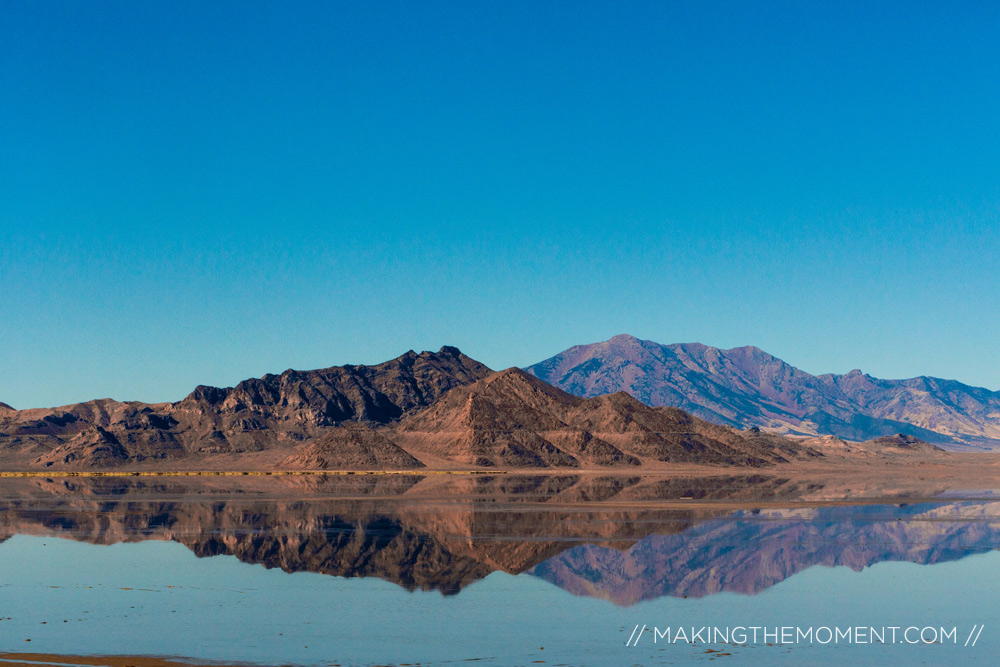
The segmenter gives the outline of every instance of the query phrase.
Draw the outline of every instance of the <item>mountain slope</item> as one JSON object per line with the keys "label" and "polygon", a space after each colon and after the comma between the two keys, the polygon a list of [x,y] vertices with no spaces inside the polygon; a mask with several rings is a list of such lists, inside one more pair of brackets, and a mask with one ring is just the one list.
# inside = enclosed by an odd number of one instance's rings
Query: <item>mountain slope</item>
{"label": "mountain slope", "polygon": [[843,375],[811,375],[753,346],[723,350],[699,344],[664,345],[622,334],[600,343],[576,346],[526,369],[537,377],[584,398],[623,390],[650,406],[675,406],[709,421],[741,428],[756,426],[791,434],[816,435],[829,434],[857,441],[901,433],[934,443],[951,445],[1000,446],[1000,394],[954,381],[923,377],[904,380],[881,380],[856,371]]}
{"label": "mountain slope", "polygon": [[332,428],[286,458],[281,464],[281,469],[334,470],[354,469],[388,470],[416,469],[424,467],[422,463],[399,447],[382,433],[361,425]]}
{"label": "mountain slope", "polygon": [[639,460],[597,438],[565,423],[559,416],[582,400],[559,390],[518,369],[507,369],[447,395],[427,410],[403,421],[397,429],[397,439],[407,449],[478,466],[541,466],[579,467],[581,462],[602,465],[639,465]]}
{"label": "mountain slope", "polygon": [[623,393],[584,399],[566,393],[514,367],[449,393],[429,408],[401,421],[394,431],[394,440],[421,459],[421,452],[478,466],[632,466],[644,461],[677,462],[758,466],[817,454],[781,438],[741,433],[703,421],[681,412],[652,408]]}

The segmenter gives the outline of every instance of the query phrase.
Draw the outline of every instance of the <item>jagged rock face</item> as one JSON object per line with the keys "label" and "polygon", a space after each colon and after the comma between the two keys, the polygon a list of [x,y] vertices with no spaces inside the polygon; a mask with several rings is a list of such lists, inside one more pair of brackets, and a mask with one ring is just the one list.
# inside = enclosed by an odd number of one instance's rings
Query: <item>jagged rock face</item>
{"label": "jagged rock face", "polygon": [[[0,454],[30,462],[31,466],[72,468],[117,465],[193,455],[236,454],[285,447],[291,448],[343,423],[386,424],[427,406],[449,390],[473,382],[493,372],[452,347],[444,347],[438,352],[408,353],[388,362],[373,366],[344,366],[311,371],[291,371],[248,380],[228,389],[201,386],[178,403],[148,404],[102,399],[60,408],[16,411],[0,410]],[[389,443],[354,436],[341,444],[357,445],[366,452],[341,452],[341,458],[354,456],[365,468],[385,462],[408,468],[418,464],[413,458]],[[315,462],[332,461],[329,441],[324,452],[313,451]]]}
{"label": "jagged rock face", "polygon": [[810,375],[757,348],[751,346],[723,350],[699,344],[664,345],[622,334],[602,343],[576,346],[526,369],[534,375],[573,394],[585,397],[624,391],[651,406],[675,406],[711,422],[744,428],[756,426],[805,435],[832,434],[855,441],[902,433],[939,444],[1000,446],[1000,393],[952,381],[925,377],[902,380],[879,380],[855,370],[845,375]]}
{"label": "jagged rock face", "polygon": [[361,421],[383,424],[396,420],[404,414],[429,405],[446,391],[476,381],[492,372],[489,368],[463,355],[457,348],[445,346],[437,353],[426,352],[419,354],[411,351],[394,360],[374,366],[343,366],[311,371],[288,370],[278,376],[270,374],[258,379],[248,379],[229,389],[200,386],[176,406],[179,410],[206,410],[222,414],[257,413],[269,416],[291,413],[304,416],[320,426],[327,426],[346,421]]}

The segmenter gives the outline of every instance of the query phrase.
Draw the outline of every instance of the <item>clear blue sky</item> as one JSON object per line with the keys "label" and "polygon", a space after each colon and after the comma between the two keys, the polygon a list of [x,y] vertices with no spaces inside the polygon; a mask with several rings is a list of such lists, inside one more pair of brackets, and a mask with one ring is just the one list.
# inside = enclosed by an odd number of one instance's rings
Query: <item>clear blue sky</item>
{"label": "clear blue sky", "polygon": [[932,374],[1000,390],[1000,39],[1000,4],[988,2],[317,3],[43,2],[0,3],[0,399],[22,409],[96,398],[178,400],[199,383],[223,385],[283,369],[381,361],[405,352],[452,344],[495,368],[533,363],[574,345],[625,332],[666,343],[697,341],[722,347],[755,344],[810,372],[845,372],[856,367],[882,378]]}

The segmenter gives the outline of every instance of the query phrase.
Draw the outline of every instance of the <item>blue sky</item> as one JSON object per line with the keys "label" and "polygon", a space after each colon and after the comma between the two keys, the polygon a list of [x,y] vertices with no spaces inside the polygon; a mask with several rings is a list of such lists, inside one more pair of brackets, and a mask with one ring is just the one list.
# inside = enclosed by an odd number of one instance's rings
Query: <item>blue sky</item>
{"label": "blue sky", "polygon": [[995,3],[694,2],[686,3],[167,3],[43,2],[0,4],[0,350],[0,399],[22,409],[92,399],[178,400],[198,383],[225,385],[270,371],[383,361],[406,351],[452,344],[495,368],[534,363],[568,347],[625,332],[664,343],[697,341],[720,347],[754,344],[812,373],[862,370],[883,378],[931,374],[1000,390],[1000,357],[994,348],[1000,323],[1000,6]]}

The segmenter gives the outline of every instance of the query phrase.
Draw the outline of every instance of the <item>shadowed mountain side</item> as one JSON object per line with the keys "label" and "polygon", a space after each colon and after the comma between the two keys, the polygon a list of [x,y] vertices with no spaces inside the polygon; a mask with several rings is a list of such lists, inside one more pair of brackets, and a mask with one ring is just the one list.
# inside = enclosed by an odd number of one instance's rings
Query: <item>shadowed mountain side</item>
{"label": "shadowed mountain side", "polygon": [[403,420],[395,427],[394,440],[420,459],[423,453],[477,466],[634,466],[645,460],[755,466],[820,455],[811,449],[782,438],[741,433],[705,422],[680,412],[651,408],[623,393],[584,400],[560,390],[519,369],[507,369],[468,386],[454,390],[426,410]]}
{"label": "shadowed mountain side", "polygon": [[766,510],[758,513],[738,512],[724,519],[706,521],[681,535],[651,535],[623,551],[595,545],[580,545],[531,569],[530,573],[578,595],[603,598],[623,606],[667,595],[701,597],[722,592],[756,594],[812,566],[847,566],[857,571],[880,562],[895,561],[929,564],[959,559],[967,555],[1000,548],[1000,502],[977,502],[946,505],[924,504],[903,506],[826,507],[804,510]]}
{"label": "shadowed mountain side", "polygon": [[[328,429],[346,423],[385,424],[427,406],[452,388],[476,381],[493,371],[446,345],[438,352],[409,353],[376,366],[343,366],[311,371],[292,371],[244,381],[231,389],[201,386],[177,403],[149,404],[102,399],[59,408],[15,411],[0,410],[0,457],[20,467],[99,468],[217,454],[234,454],[288,448],[325,433]],[[358,454],[362,467],[370,467],[371,456]],[[395,460],[403,461],[407,458],[396,451]],[[375,442],[359,443],[370,450]],[[356,454],[346,452],[342,455],[348,460]],[[380,441],[381,449],[392,449]]]}
{"label": "shadowed mountain side", "polygon": [[244,412],[259,412],[272,419],[305,421],[317,426],[328,426],[347,421],[358,421],[382,424],[397,420],[403,415],[428,406],[450,389],[472,383],[492,372],[488,367],[462,354],[457,348],[446,346],[436,353],[411,351],[393,360],[373,366],[349,365],[312,371],[286,371],[280,375],[266,375],[259,379],[244,380],[230,390],[201,386],[174,407],[179,411],[191,410],[222,415],[237,415]]}
{"label": "shadowed mountain side", "polygon": [[527,368],[532,374],[575,395],[586,397],[625,391],[648,405],[677,407],[703,419],[740,428],[756,426],[790,434],[817,435],[827,434],[860,441],[900,433],[938,444],[985,446],[1000,446],[1000,393],[948,380],[925,377],[902,380],[880,380],[855,370],[845,375],[810,375],[753,346],[723,350],[695,343],[664,345],[621,334],[601,343],[577,346]]}

